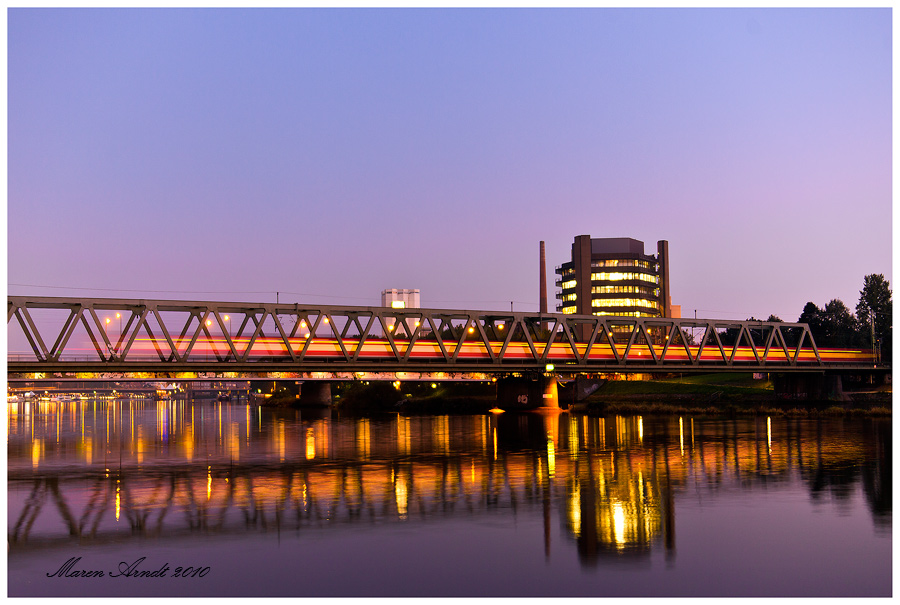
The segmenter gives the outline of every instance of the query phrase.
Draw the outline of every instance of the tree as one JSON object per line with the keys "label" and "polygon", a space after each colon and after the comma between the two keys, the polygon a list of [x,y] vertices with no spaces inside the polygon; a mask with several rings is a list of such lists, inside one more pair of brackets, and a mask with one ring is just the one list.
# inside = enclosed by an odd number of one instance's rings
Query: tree
{"label": "tree", "polygon": [[856,328],[856,320],[844,303],[839,299],[833,299],[822,309],[818,308],[813,302],[807,302],[797,323],[807,323],[817,346],[834,347],[845,347],[858,343],[858,336]]}
{"label": "tree", "polygon": [[818,345],[824,344],[821,341],[825,336],[823,328],[823,313],[821,309],[812,302],[807,302],[797,322],[808,324],[811,335]]}
{"label": "tree", "polygon": [[860,298],[856,308],[856,313],[861,343],[872,344],[872,330],[874,322],[875,349],[880,344],[882,359],[887,362],[891,361],[892,341],[892,293],[888,282],[882,274],[871,274],[864,277],[864,286],[860,293]]}
{"label": "tree", "polygon": [[839,299],[834,299],[826,305],[823,313],[824,327],[828,346],[839,347],[846,347],[858,344],[858,334],[856,328],[856,320],[846,305]]}

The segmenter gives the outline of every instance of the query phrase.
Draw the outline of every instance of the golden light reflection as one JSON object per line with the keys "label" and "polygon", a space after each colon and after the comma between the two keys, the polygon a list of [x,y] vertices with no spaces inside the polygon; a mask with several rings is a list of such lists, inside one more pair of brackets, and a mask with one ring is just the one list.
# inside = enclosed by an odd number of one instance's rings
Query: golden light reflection
{"label": "golden light reflection", "polygon": [[140,466],[143,462],[145,450],[145,445],[143,435],[143,425],[139,424],[137,428],[137,439],[136,448],[137,462]]}
{"label": "golden light reflection", "polygon": [[568,433],[569,441],[569,451],[573,459],[577,459],[580,448],[579,437],[580,437],[578,427],[578,419],[573,416],[569,416],[569,429]]}
{"label": "golden light reflection", "polygon": [[450,445],[449,444],[450,439],[449,430],[449,417],[445,415],[435,417],[432,422],[432,432],[435,445],[435,450],[445,454],[449,452]]}
{"label": "golden light reflection", "polygon": [[121,497],[121,492],[120,479],[117,479],[116,484],[116,490],[115,513],[116,521],[119,521],[120,517]]}
{"label": "golden light reflection", "polygon": [[574,480],[566,505],[567,516],[571,532],[577,538],[581,536],[582,526],[580,485],[577,479]]}
{"label": "golden light reflection", "polygon": [[547,442],[548,466],[548,474],[551,479],[555,476],[556,462],[555,449],[552,438],[548,437]]}
{"label": "golden light reflection", "polygon": [[37,468],[39,464],[41,457],[41,452],[43,444],[43,440],[39,439],[33,440],[32,449],[32,464],[33,468]]}
{"label": "golden light reflection", "polygon": [[363,459],[368,459],[370,454],[371,447],[370,436],[370,422],[368,418],[362,418],[357,421],[356,428],[356,444],[357,454]]}
{"label": "golden light reflection", "polygon": [[315,458],[316,451],[315,444],[315,432],[313,427],[308,427],[306,433],[306,459],[311,460]]}
{"label": "golden light reflection", "polygon": [[395,477],[394,485],[395,497],[399,518],[404,520],[407,518],[408,508],[408,490],[406,477],[402,474],[400,474]]}
{"label": "golden light reflection", "polygon": [[[526,493],[535,494],[550,486],[553,509],[565,514],[566,528],[584,550],[634,551],[652,549],[675,526],[669,490],[688,487],[694,474],[720,482],[731,476],[753,477],[759,471],[787,474],[801,452],[803,468],[820,463],[816,455],[862,456],[866,446],[815,442],[816,433],[780,432],[784,447],[774,454],[773,427],[784,427],[779,418],[766,417],[766,440],[771,459],[766,461],[759,444],[758,417],[736,426],[703,422],[687,424],[678,416],[680,457],[672,457],[673,441],[649,438],[663,428],[670,437],[673,422],[649,424],[646,448],[635,447],[642,434],[642,419],[627,416],[604,419],[571,414],[565,424],[559,418],[559,441],[549,438],[545,416],[529,415],[526,422],[487,414],[474,416],[391,417],[392,427],[382,421],[318,419],[302,423],[278,418],[263,408],[258,431],[243,427],[232,418],[254,420],[251,407],[196,405],[173,402],[169,411],[153,402],[145,404],[147,417],[141,417],[139,405],[98,399],[96,422],[84,416],[94,405],[90,402],[53,406],[52,401],[32,402],[33,418],[23,414],[24,402],[9,411],[10,426],[17,426],[10,449],[23,472],[54,467],[67,452],[85,466],[94,463],[94,439],[102,449],[108,437],[100,434],[108,424],[110,444],[123,440],[124,465],[149,464],[177,455],[195,463],[190,492],[202,499],[203,463],[207,461],[206,496],[211,501],[211,463],[223,465],[243,448],[243,467],[251,466],[261,451],[271,461],[283,460],[303,466],[303,473],[292,473],[293,483],[283,486],[281,475],[265,475],[265,481],[247,483],[239,475],[232,478],[240,502],[259,502],[261,507],[299,506],[301,494],[310,515],[339,515],[369,507],[415,519],[441,498],[461,498],[474,503]],[[131,500],[144,507],[150,487],[141,492],[125,473],[119,493],[120,508],[126,486]],[[96,451],[98,467],[110,477],[116,474],[116,453]],[[369,461],[344,472],[343,461],[354,459],[359,447]],[[153,411],[162,425],[170,414],[173,421],[157,442]],[[223,482],[216,501],[229,499],[230,485]],[[450,463],[442,466],[420,460],[431,454]],[[516,436],[527,440],[528,456],[519,451]],[[517,444],[512,449],[498,445],[501,429],[507,442]],[[229,430],[218,436],[216,426],[221,421]],[[112,501],[114,493],[106,487],[103,497]]]}
{"label": "golden light reflection", "polygon": [[625,544],[625,512],[622,503],[618,501],[614,501],[611,503],[613,523],[613,537],[617,545],[621,546]]}
{"label": "golden light reflection", "polygon": [[234,421],[230,423],[229,448],[229,454],[234,461],[238,461],[240,458],[240,426],[238,422]]}
{"label": "golden light reflection", "polygon": [[411,450],[410,418],[398,416],[397,421],[397,439],[398,451],[400,455],[409,455]]}
{"label": "golden light reflection", "polygon": [[185,457],[187,461],[193,461],[194,445],[194,436],[193,423],[188,423],[186,427],[186,431],[184,441],[184,445]]}
{"label": "golden light reflection", "polygon": [[285,440],[285,424],[283,420],[279,419],[277,420],[275,436],[276,445],[279,455],[279,459],[282,463],[285,459],[285,451],[286,447]]}

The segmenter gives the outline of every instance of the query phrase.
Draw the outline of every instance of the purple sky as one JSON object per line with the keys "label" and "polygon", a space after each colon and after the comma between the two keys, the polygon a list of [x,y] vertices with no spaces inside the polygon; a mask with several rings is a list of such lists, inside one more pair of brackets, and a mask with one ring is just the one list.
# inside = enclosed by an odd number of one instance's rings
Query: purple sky
{"label": "purple sky", "polygon": [[573,236],[634,237],[652,254],[659,238],[670,241],[672,299],[689,316],[742,319],[771,313],[795,322],[807,300],[822,306],[838,297],[854,310],[865,274],[882,272],[891,282],[892,102],[891,9],[381,10],[92,10],[8,9],[8,276],[9,294],[265,301],[331,304],[378,305],[384,288],[420,288],[422,306],[480,309],[538,310],[538,241],[545,240],[553,309],[553,267],[568,260]]}

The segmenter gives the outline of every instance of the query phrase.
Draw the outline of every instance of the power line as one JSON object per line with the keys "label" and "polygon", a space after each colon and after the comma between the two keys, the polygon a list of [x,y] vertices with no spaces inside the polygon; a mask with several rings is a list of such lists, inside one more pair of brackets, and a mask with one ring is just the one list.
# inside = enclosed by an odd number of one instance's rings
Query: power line
{"label": "power line", "polygon": [[207,294],[265,294],[274,293],[274,290],[268,291],[201,291],[167,290],[137,289],[113,288],[98,288],[65,286],[53,286],[30,284],[9,283],[9,286],[43,288],[73,290],[100,291],[115,292],[142,292],[165,293],[190,294],[200,293]]}
{"label": "power line", "polygon": [[[335,295],[327,295],[276,290],[256,291],[217,291],[175,290],[133,289],[121,288],[99,288],[68,286],[54,286],[33,284],[11,283],[8,286],[42,288],[65,290],[75,290],[105,292],[165,293],[170,294],[273,294],[277,292],[284,295],[350,300],[372,301],[374,297],[359,297]],[[537,304],[532,301],[512,301],[507,300],[433,300],[432,303],[469,303],[486,304],[491,303],[506,304],[511,302],[522,305],[530,305]]]}

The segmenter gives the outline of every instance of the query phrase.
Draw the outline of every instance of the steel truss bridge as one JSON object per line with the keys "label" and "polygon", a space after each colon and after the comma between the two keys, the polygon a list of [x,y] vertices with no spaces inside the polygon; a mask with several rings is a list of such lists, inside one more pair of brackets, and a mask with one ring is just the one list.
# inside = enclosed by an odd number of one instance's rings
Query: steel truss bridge
{"label": "steel truss bridge", "polygon": [[487,376],[505,373],[553,371],[559,373],[750,371],[754,372],[871,371],[876,366],[872,350],[818,348],[807,324],[695,319],[646,318],[435,309],[400,309],[377,307],[123,299],[8,296],[8,337],[26,341],[30,350],[8,353],[9,379],[98,378],[144,374],[177,378],[258,377],[268,378],[341,379],[358,378],[360,373],[385,373],[409,379],[442,374]]}

